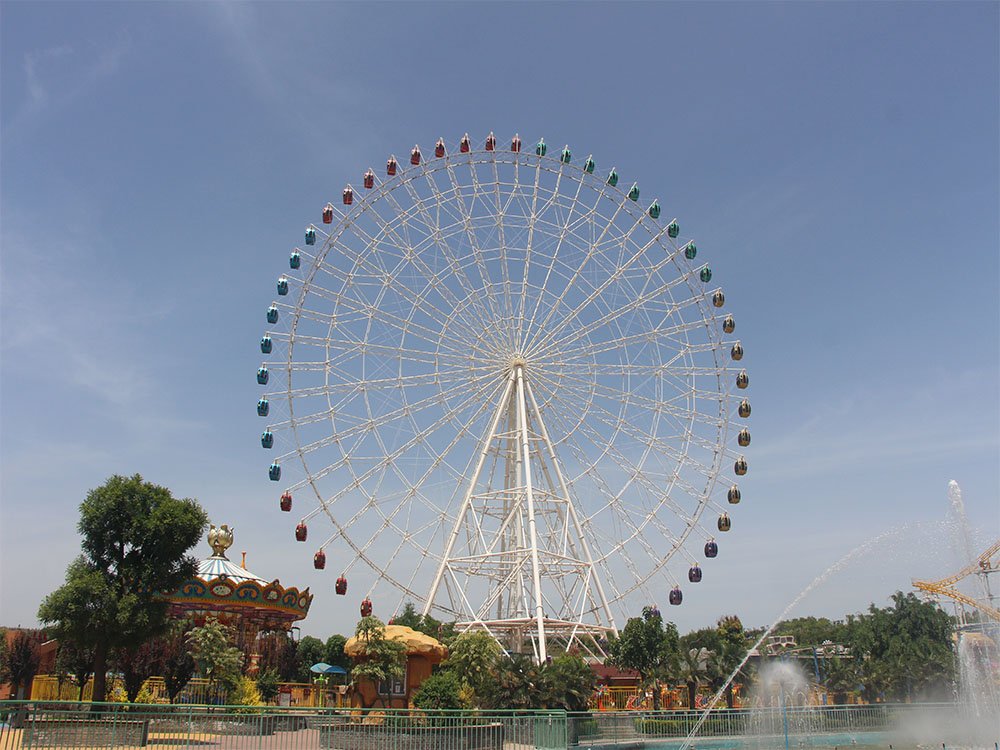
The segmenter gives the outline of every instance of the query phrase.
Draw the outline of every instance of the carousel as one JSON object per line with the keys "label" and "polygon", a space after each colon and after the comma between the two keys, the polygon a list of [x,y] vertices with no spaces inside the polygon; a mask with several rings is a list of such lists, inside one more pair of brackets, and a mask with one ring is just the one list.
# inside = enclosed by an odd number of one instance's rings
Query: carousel
{"label": "carousel", "polygon": [[243,650],[252,669],[256,666],[258,636],[265,633],[290,631],[294,623],[306,617],[313,598],[308,589],[282,586],[277,579],[270,582],[246,569],[246,552],[238,566],[225,555],[234,542],[234,530],[224,523],[219,529],[212,525],[207,536],[213,554],[199,562],[197,574],[185,582],[177,589],[166,594],[171,618],[190,619],[196,626],[200,626],[210,619],[215,619],[232,628],[236,637],[237,645]]}

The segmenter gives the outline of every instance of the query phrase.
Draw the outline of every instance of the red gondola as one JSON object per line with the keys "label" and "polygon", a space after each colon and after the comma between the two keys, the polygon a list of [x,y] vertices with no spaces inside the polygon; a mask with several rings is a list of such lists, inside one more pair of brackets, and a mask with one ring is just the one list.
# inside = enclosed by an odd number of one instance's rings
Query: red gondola
{"label": "red gondola", "polygon": [[280,508],[282,511],[289,512],[292,507],[292,494],[286,492],[281,495],[280,502]]}
{"label": "red gondola", "polygon": [[364,174],[363,178],[363,182],[365,189],[372,189],[374,185],[375,173],[369,168]]}
{"label": "red gondola", "polygon": [[387,160],[386,167],[386,171],[388,176],[394,176],[397,174],[398,164],[396,157],[392,156]]}
{"label": "red gondola", "polygon": [[491,151],[495,150],[496,139],[492,131],[487,137],[485,144],[486,151]]}
{"label": "red gondola", "polygon": [[418,145],[415,145],[411,152],[410,161],[411,165],[419,165],[421,158],[421,153]]}
{"label": "red gondola", "polygon": [[295,533],[295,537],[297,541],[302,542],[306,541],[307,535],[307,527],[304,523],[300,523],[296,526]]}
{"label": "red gondola", "polygon": [[471,142],[468,134],[466,133],[463,137],[460,142],[460,153],[469,153],[471,146]]}
{"label": "red gondola", "polygon": [[322,219],[323,223],[327,224],[331,224],[333,220],[333,206],[329,203],[323,208],[322,215]]}
{"label": "red gondola", "polygon": [[324,551],[321,549],[315,553],[314,558],[314,568],[321,570],[325,568],[326,562],[326,556]]}
{"label": "red gondola", "polygon": [[373,610],[373,606],[371,601],[366,597],[362,602],[360,608],[360,612],[362,617],[367,617],[371,615]]}
{"label": "red gondola", "polygon": [[516,153],[521,151],[521,140],[518,135],[515,135],[511,142],[511,151]]}
{"label": "red gondola", "polygon": [[346,577],[342,576],[337,579],[335,586],[335,590],[336,594],[341,596],[346,595],[347,589],[347,581]]}
{"label": "red gondola", "polygon": [[445,144],[443,139],[439,138],[435,145],[435,158],[442,158],[445,154]]}
{"label": "red gondola", "polygon": [[[353,201],[353,189],[349,186],[345,187],[342,193],[342,197],[344,205],[352,205]],[[332,211],[331,213],[331,219],[332,217]],[[325,216],[324,219],[325,222]]]}

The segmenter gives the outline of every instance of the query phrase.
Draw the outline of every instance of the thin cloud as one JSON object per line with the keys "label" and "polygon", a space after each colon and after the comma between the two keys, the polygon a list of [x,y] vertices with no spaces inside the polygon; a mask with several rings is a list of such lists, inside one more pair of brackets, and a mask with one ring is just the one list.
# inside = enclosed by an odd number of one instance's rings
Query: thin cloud
{"label": "thin cloud", "polygon": [[88,93],[102,80],[114,74],[132,47],[131,36],[123,28],[113,41],[93,41],[84,49],[65,45],[43,49],[25,54],[23,63],[26,97],[3,130],[3,139],[8,142],[27,130],[38,117],[60,110]]}

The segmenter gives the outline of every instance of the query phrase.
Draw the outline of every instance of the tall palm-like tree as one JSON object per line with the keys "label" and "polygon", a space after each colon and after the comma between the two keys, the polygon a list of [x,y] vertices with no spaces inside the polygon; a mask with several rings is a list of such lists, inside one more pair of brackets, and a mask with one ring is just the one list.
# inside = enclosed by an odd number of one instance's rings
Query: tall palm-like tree
{"label": "tall palm-like tree", "polygon": [[714,669],[714,654],[707,647],[681,649],[678,667],[678,676],[687,685],[689,707],[694,710],[698,687],[711,679]]}

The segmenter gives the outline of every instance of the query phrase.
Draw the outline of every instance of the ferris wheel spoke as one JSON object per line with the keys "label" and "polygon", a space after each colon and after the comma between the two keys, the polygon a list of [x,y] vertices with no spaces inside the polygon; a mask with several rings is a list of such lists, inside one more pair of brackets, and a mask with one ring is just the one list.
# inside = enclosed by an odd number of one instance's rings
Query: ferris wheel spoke
{"label": "ferris wheel spoke", "polygon": [[[565,223],[560,227],[557,239],[541,285],[541,289],[548,288],[555,264],[568,232],[572,218],[578,207],[580,193],[584,184],[582,179],[575,180],[576,190],[565,217]],[[543,298],[542,294],[537,294],[530,318],[522,337],[522,343],[530,340],[536,318]],[[580,217],[580,221],[585,221],[587,217],[594,215],[597,204],[600,200],[601,194],[597,193],[593,206],[584,214]],[[553,194],[558,194],[558,188]]]}
{"label": "ferris wheel spoke", "polygon": [[[632,313],[644,312],[648,315],[655,312],[657,317],[666,320],[680,320],[675,329],[645,328],[643,333],[669,335],[673,333],[709,328],[714,319],[700,316],[685,321],[680,315],[686,308],[697,305],[697,300],[688,299],[681,302],[663,306],[659,298],[663,292],[662,287],[637,297],[626,304],[607,311],[601,311],[595,320],[577,329],[568,331],[566,336],[555,343],[551,343],[547,349],[532,349],[531,356],[544,357],[556,347],[563,353],[570,351],[575,343],[602,329]],[[641,333],[636,333],[632,338],[641,338]]]}
{"label": "ferris wheel spoke", "polygon": [[[439,273],[435,273],[424,261],[421,252],[414,250],[420,243],[415,244],[406,237],[401,237],[395,229],[376,211],[371,213],[371,218],[379,225],[383,235],[393,235],[403,244],[393,244],[401,252],[400,259],[419,271],[427,283],[426,291],[432,289],[448,303],[453,311],[462,310],[464,306],[461,301],[446,284],[442,283]],[[387,193],[388,200],[395,206],[399,220],[405,220],[412,212],[417,211],[416,205],[409,211],[405,210],[391,193]],[[461,319],[461,329],[471,335],[476,329],[476,321]],[[396,284],[394,289],[408,297],[409,290],[405,284]],[[440,237],[427,236],[427,244],[440,247]],[[359,230],[359,238],[372,244],[375,240]],[[420,301],[419,297],[412,302],[416,308]],[[408,235],[407,224],[403,224],[404,232]],[[454,271],[459,267],[457,263],[451,267]],[[408,180],[407,187],[413,189]],[[455,261],[450,255],[448,261]]]}
{"label": "ferris wheel spoke", "polygon": [[[657,242],[666,231],[666,227],[658,232],[644,245],[640,247],[626,260],[616,265],[615,269],[602,283],[595,287],[587,297],[541,336],[537,342],[531,342],[536,348],[543,348],[558,335],[616,283],[654,247],[661,247]],[[672,260],[668,257],[653,265],[652,268],[642,274],[647,280]],[[675,285],[686,281],[689,272],[676,279],[660,287],[661,293]],[[555,310],[566,296],[563,291],[543,325],[544,329]]]}
{"label": "ferris wheel spoke", "polygon": [[[589,435],[594,445],[602,445],[607,453],[630,477],[620,491],[613,496],[613,502],[618,502],[626,493],[631,483],[636,480],[655,496],[659,496],[677,516],[690,522],[690,518],[682,506],[675,504],[668,493],[660,495],[663,491],[649,480],[651,472],[644,466],[653,446],[663,447],[662,442],[657,440],[654,435],[635,428],[629,420],[607,411],[595,403],[592,407],[594,418],[612,430],[612,437],[608,438],[594,430],[590,421],[585,421],[581,430]],[[631,460],[615,447],[615,437],[619,432],[629,435],[644,447],[643,456],[637,461]],[[672,450],[669,455],[683,465],[693,464],[698,465],[690,456],[679,455]],[[671,485],[678,481],[686,488],[693,490],[692,494],[700,494],[683,481],[673,472],[670,477]]]}
{"label": "ferris wheel spoke", "polygon": [[[487,308],[495,320],[501,317],[492,293],[492,284],[483,250],[477,234],[471,209],[462,199],[457,203],[460,207],[460,217],[465,234],[465,238],[470,247],[482,287]],[[485,200],[485,196],[478,182],[477,173],[474,164],[470,162],[469,166],[472,182],[472,192],[471,199],[473,207],[480,196]],[[449,163],[448,172],[457,194],[461,183],[458,178],[453,164]]]}
{"label": "ferris wheel spoke", "polygon": [[405,181],[404,185],[428,233],[434,240],[435,245],[439,250],[454,273],[455,280],[462,289],[465,296],[479,312],[480,317],[486,318],[488,311],[479,298],[464,267],[452,253],[449,245],[442,237],[440,228],[425,208],[423,200],[416,190],[411,181]]}
{"label": "ferris wheel spoke", "polygon": [[[594,467],[590,467],[587,474],[608,501],[598,512],[585,517],[580,521],[595,539],[605,537],[599,530],[605,526],[594,520],[603,509],[611,511],[613,521],[624,526],[624,531],[620,531],[616,542],[613,538],[603,559],[606,560],[612,554],[618,554],[625,563],[634,580],[643,581],[648,578],[645,567],[636,563],[628,551],[628,542],[638,541],[640,547],[655,565],[662,557],[662,553],[658,553],[647,544],[643,544],[643,539],[639,528],[634,522],[629,514],[625,513],[617,493],[613,492],[601,473]],[[581,457],[586,456],[586,452],[572,436],[568,442],[569,450]]]}
{"label": "ferris wheel spoke", "polygon": [[[415,446],[419,445],[437,430],[450,422],[463,411],[490,392],[490,385],[485,385],[474,392],[423,430],[406,441],[398,448],[385,456],[374,465],[360,474],[356,474],[351,466],[350,451],[345,451],[342,459],[319,470],[313,474],[313,479],[320,479],[342,466],[346,466],[355,479],[326,499],[325,504],[334,503],[344,498],[348,493],[356,490],[379,471],[388,468],[397,459]],[[391,419],[384,418],[373,423],[360,424],[350,430],[349,438],[365,434],[368,430],[375,429]],[[426,408],[440,401],[436,398],[427,400],[420,408]],[[334,436],[334,442],[343,442],[345,433]],[[405,410],[399,410],[391,415],[393,419],[398,418]],[[412,405],[406,410],[412,413],[416,405]]]}
{"label": "ferris wheel spoke", "polygon": [[[473,219],[462,194],[463,183],[459,180],[453,164],[449,160],[446,169],[451,185],[449,191],[454,198],[448,200],[439,189],[436,181],[428,173],[427,181],[437,200],[440,207],[446,210],[453,219],[463,227],[465,239],[471,251],[483,296],[487,313],[496,318],[500,317],[492,292],[492,285],[482,249],[473,223]],[[478,183],[474,177],[472,187],[472,200],[476,201],[479,191]],[[477,286],[467,273],[465,277],[470,288]],[[453,213],[450,209],[452,202],[457,209],[457,213]],[[471,164],[470,169],[475,170]]]}
{"label": "ferris wheel spoke", "polygon": [[[265,394],[268,398],[276,401],[284,399],[288,400],[331,395],[335,393],[354,395],[370,390],[402,389],[430,385],[463,384],[469,375],[464,371],[454,371],[446,374],[437,373],[419,374],[383,378],[344,380],[313,386],[288,389]],[[317,363],[321,372],[329,369],[326,363]]]}
{"label": "ferris wheel spoke", "polygon": [[[714,417],[710,414],[673,405],[673,400],[682,400],[688,398],[691,392],[678,392],[674,399],[655,399],[635,393],[629,394],[629,399],[634,405],[648,409],[655,413],[691,421],[717,428],[725,422],[721,408],[719,417]],[[573,389],[579,394],[590,394],[618,400],[622,399],[621,392],[599,383],[568,375],[561,375],[557,380],[545,374],[544,379],[555,393],[562,389]],[[717,400],[719,394],[714,394]]]}
{"label": "ferris wheel spoke", "polygon": [[[601,233],[593,242],[589,243],[587,251],[579,266],[574,270],[573,274],[539,326],[539,330],[547,330],[552,317],[560,306],[568,290],[572,289],[576,283],[582,279],[584,270],[597,251],[597,247],[614,224],[624,206],[619,202],[616,207],[614,213],[606,225],[602,228]],[[598,200],[603,196],[603,190],[600,190]]]}
{"label": "ferris wheel spoke", "polygon": [[[366,418],[362,415],[352,416],[344,413],[343,408],[332,408],[320,413],[331,415],[335,414],[343,421],[354,422],[351,426],[345,428],[334,434],[300,447],[295,453],[305,455],[318,449],[348,441],[355,438],[363,438],[372,431],[377,430],[402,418],[408,418],[422,411],[445,404],[445,398],[440,394],[436,394],[375,417]],[[433,423],[429,429],[434,429],[451,419],[459,411],[488,391],[490,380],[476,388],[467,388],[465,398],[458,407],[446,412],[445,416]],[[411,447],[415,438],[426,438],[426,430],[410,440],[404,445]],[[390,459],[386,458],[381,463],[387,466]],[[291,454],[279,457],[279,461],[286,458]],[[345,456],[348,466],[351,460]]]}

